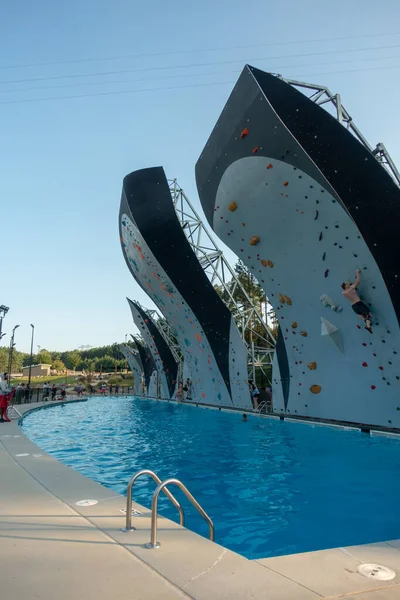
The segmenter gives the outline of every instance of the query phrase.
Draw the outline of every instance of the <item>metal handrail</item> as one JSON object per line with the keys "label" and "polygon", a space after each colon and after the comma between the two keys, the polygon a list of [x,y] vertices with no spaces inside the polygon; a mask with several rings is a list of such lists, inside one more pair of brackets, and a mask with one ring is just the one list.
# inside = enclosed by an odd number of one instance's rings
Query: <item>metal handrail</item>
{"label": "metal handrail", "polygon": [[214,525],[211,519],[200,505],[180,480],[174,478],[170,478],[159,484],[153,495],[152,502],[151,529],[151,540],[149,544],[145,544],[147,548],[157,548],[161,545],[157,541],[157,516],[158,498],[161,491],[165,491],[167,485],[177,485],[209,525],[210,535],[210,540],[214,542]]}
{"label": "metal handrail", "polygon": [[[133,485],[138,478],[144,475],[149,475],[158,485],[161,484],[161,480],[154,472],[150,470],[145,469],[137,472],[132,476],[128,484],[127,491],[126,514],[126,527],[121,530],[124,531],[132,531],[136,529],[131,525],[132,517],[132,489]],[[167,497],[171,500],[172,504],[176,507],[179,512],[180,520],[180,525],[184,527],[185,519],[183,509],[179,503],[167,488],[163,489],[163,490]]]}
{"label": "metal handrail", "polygon": [[261,412],[267,405],[267,401],[262,401],[254,410],[255,413],[261,413]]}

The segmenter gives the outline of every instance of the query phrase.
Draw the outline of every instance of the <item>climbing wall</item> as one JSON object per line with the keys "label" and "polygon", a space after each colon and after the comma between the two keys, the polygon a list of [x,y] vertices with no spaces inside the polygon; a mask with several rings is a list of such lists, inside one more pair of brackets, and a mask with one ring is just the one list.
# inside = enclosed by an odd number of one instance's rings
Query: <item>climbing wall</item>
{"label": "climbing wall", "polygon": [[134,380],[134,391],[135,395],[141,395],[142,391],[141,382],[142,384],[143,370],[143,366],[140,359],[140,355],[133,352],[130,346],[122,344],[118,347],[124,356],[132,372]]}
{"label": "climbing wall", "polygon": [[224,406],[252,407],[247,382],[247,353],[231,314],[213,288],[191,248],[176,216],[167,180],[163,168],[152,168],[134,172],[124,178],[120,215],[120,234],[123,253],[132,275],[158,307],[170,325],[184,356],[185,371],[193,382],[192,397],[194,401]]}
{"label": "climbing wall", "polygon": [[[397,268],[400,254],[400,237],[397,230],[400,214],[400,191],[389,175],[366,148],[329,114],[286,83],[271,75],[247,66],[242,73],[196,165],[197,184],[204,211],[215,232],[248,266],[265,290],[279,319],[280,329],[273,369],[274,410],[278,412],[400,428],[400,337],[399,333],[400,291]],[[361,269],[360,296],[373,313],[373,335],[365,330],[363,321],[355,314],[342,294],[341,283],[350,279],[354,281],[356,267]]]}
{"label": "climbing wall", "polygon": [[151,354],[154,364],[159,376],[161,398],[171,398],[174,394],[175,389],[177,382],[177,364],[167,344],[150,316],[135,302],[128,300],[133,319],[143,338]]}
{"label": "climbing wall", "polygon": [[140,342],[136,338],[135,343],[138,350],[140,361],[143,367],[144,382],[146,387],[147,393],[149,396],[154,397],[157,395],[157,372],[155,364],[151,353],[149,349],[145,344]]}

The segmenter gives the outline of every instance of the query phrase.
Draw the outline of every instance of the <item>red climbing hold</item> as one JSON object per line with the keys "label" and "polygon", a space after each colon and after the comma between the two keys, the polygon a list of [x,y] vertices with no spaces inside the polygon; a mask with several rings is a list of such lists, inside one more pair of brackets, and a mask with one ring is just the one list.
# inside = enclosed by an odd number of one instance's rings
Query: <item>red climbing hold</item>
{"label": "red climbing hold", "polygon": [[356,326],[358,327],[356,328],[361,329],[361,326],[359,325]]}
{"label": "red climbing hold", "polygon": [[379,366],[380,371],[381,370],[384,370],[383,366]]}
{"label": "red climbing hold", "polygon": [[253,153],[257,153],[259,149],[259,147],[254,147],[253,149]]}
{"label": "red climbing hold", "polygon": [[269,163],[266,168],[269,169],[273,168],[273,165],[270,163]]}
{"label": "red climbing hold", "polygon": [[248,134],[249,132],[247,128],[244,128],[240,135],[241,139],[245,138]]}
{"label": "red climbing hold", "polygon": [[289,182],[287,181],[286,180],[283,184],[285,187],[288,186]]}
{"label": "red climbing hold", "polygon": [[364,346],[364,347],[368,345],[364,342],[364,343],[361,344]]}
{"label": "red climbing hold", "polygon": [[363,362],[362,365],[363,367],[367,367],[369,365],[365,362]]}
{"label": "red climbing hold", "polygon": [[376,386],[374,385],[372,385],[370,386],[372,390],[375,390],[376,388]]}

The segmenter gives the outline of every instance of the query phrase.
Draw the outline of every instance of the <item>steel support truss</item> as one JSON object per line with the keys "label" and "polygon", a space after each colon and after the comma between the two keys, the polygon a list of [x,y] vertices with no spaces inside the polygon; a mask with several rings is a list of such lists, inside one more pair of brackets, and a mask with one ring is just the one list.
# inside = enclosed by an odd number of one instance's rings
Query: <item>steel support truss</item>
{"label": "steel support truss", "polygon": [[334,114],[338,121],[352,133],[372,154],[376,159],[389,173],[397,185],[400,186],[400,173],[386,148],[383,143],[378,143],[375,148],[371,146],[358,128],[354,123],[352,118],[342,104],[340,94],[334,94],[325,86],[303,82],[286,78],[278,74],[278,78],[299,90],[319,106],[330,105],[334,110]]}
{"label": "steel support truss", "polygon": [[[267,300],[265,306],[265,319],[261,314],[238,278],[235,272],[214,240],[187,196],[175,179],[168,181],[176,213],[188,241],[212,285],[217,286],[223,291],[222,299],[230,310],[248,352],[248,374],[254,381],[256,377],[256,369],[262,371],[266,377],[270,378],[270,371],[269,367],[272,363],[276,341],[270,328],[267,324],[267,315],[273,315],[272,309]],[[239,290],[244,301],[238,302],[236,292]],[[252,342],[248,343],[245,338],[249,338]]]}
{"label": "steel support truss", "polygon": [[[178,381],[183,379],[183,366],[184,358],[180,347],[170,325],[162,315],[157,310],[146,308],[140,305],[138,301],[135,301],[142,309],[147,314],[148,314],[157,327],[172,353],[178,365]],[[139,338],[140,343],[144,343],[144,341]],[[131,336],[136,342],[135,336]]]}

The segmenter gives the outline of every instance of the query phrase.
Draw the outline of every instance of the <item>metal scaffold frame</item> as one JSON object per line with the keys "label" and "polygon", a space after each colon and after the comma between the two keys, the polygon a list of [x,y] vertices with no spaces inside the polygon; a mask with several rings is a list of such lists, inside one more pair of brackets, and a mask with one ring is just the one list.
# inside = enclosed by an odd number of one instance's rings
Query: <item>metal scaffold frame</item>
{"label": "metal scaffold frame", "polygon": [[400,186],[400,173],[386,148],[383,143],[378,143],[375,148],[370,145],[356,125],[355,125],[351,116],[344,107],[341,101],[341,97],[339,93],[334,94],[325,86],[303,82],[286,78],[277,73],[278,78],[299,90],[307,96],[312,101],[321,106],[328,104],[334,107],[335,115],[338,121],[352,133],[372,154],[376,159],[389,173],[397,185]]}
{"label": "metal scaffold frame", "polygon": [[[172,353],[178,365],[178,380],[182,380],[183,376],[183,364],[184,358],[180,347],[174,335],[171,327],[164,317],[156,310],[143,307],[137,300],[136,303],[145,313],[149,315],[157,327]],[[131,337],[135,339],[135,335]]]}
{"label": "metal scaffold frame", "polygon": [[[224,255],[223,251],[219,248],[187,196],[175,179],[168,181],[176,213],[183,230],[189,242],[205,273],[213,286],[218,285],[224,293],[222,299],[230,310],[248,352],[248,371],[251,378],[255,380],[256,369],[260,369],[268,378],[266,370],[272,363],[276,341],[271,330],[260,312],[257,308]],[[273,316],[273,310],[266,299],[265,311],[266,315]],[[238,288],[246,302],[240,302],[235,298]],[[246,332],[250,333],[249,337],[253,341],[249,344],[246,340]],[[254,322],[258,324],[260,331],[256,331],[253,327]],[[230,300],[225,302],[224,297]]]}

